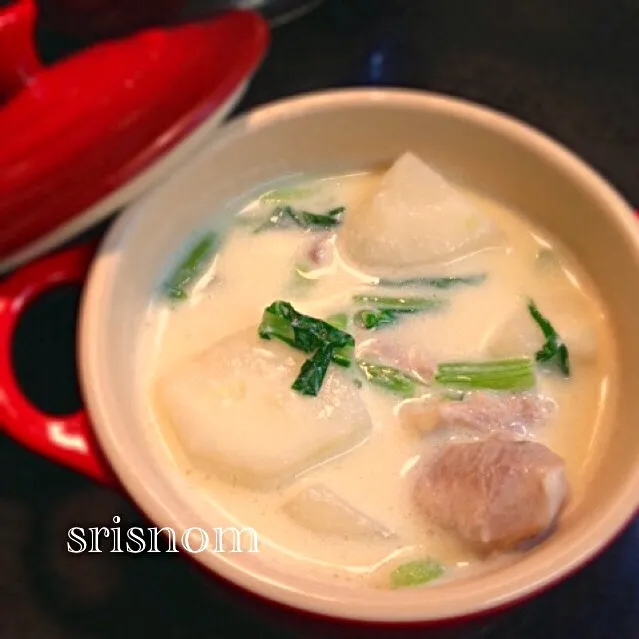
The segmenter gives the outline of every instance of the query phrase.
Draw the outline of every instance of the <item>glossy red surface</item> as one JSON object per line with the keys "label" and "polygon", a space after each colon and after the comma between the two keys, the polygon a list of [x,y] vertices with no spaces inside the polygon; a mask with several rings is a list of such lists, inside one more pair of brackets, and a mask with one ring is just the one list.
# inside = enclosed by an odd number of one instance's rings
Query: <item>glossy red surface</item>
{"label": "glossy red surface", "polygon": [[34,10],[31,0],[23,0],[0,12],[0,54],[0,91],[15,93],[0,111],[0,259],[7,257],[77,216],[132,179],[180,141],[225,103],[258,67],[268,44],[268,28],[260,15],[249,12],[229,12],[212,21],[165,29],[146,30],[129,38],[96,45],[49,68],[41,68],[33,51],[32,38]]}
{"label": "glossy red surface", "polygon": [[102,482],[111,482],[112,475],[93,439],[87,414],[82,410],[77,413],[66,417],[50,416],[41,412],[29,402],[21,391],[15,377],[12,360],[12,340],[17,323],[22,313],[38,296],[55,287],[66,284],[83,284],[95,251],[94,244],[87,244],[44,258],[25,267],[0,284],[0,425],[13,438],[35,452]]}
{"label": "glossy red surface", "polygon": [[36,10],[33,0],[21,0],[3,11],[0,9],[0,97],[6,99],[24,87],[25,80],[33,77],[42,69],[34,48],[32,33],[35,25]]}

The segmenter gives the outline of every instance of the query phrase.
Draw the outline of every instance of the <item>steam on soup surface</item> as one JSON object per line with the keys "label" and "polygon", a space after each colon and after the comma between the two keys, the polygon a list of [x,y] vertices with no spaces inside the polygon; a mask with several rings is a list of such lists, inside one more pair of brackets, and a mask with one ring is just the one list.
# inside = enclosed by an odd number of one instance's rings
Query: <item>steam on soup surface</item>
{"label": "steam on soup surface", "polygon": [[195,240],[170,261],[151,313],[144,354],[154,417],[179,467],[241,526],[257,529],[262,557],[307,575],[372,587],[391,588],[441,583],[499,560],[512,560],[552,530],[587,487],[606,413],[608,380],[614,371],[610,330],[595,292],[562,250],[518,214],[487,198],[456,187],[412,153],[406,153],[385,171],[325,177],[264,194],[218,228],[201,229]]}

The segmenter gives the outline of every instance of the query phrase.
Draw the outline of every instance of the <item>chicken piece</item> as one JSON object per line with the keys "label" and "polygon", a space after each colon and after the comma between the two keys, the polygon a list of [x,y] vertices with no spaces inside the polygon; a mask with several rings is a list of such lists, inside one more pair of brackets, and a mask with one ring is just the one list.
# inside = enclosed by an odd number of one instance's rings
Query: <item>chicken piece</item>
{"label": "chicken piece", "polygon": [[415,488],[415,499],[423,514],[434,523],[457,534],[463,541],[487,550],[511,550],[523,543],[539,539],[555,522],[566,500],[568,491],[564,462],[561,457],[539,443],[527,441],[506,441],[490,438],[484,441],[446,444],[434,458],[422,462]]}
{"label": "chicken piece", "polygon": [[333,260],[333,251],[332,234],[328,233],[315,233],[306,238],[298,249],[296,256],[296,262],[303,270],[308,272],[329,267]]}
{"label": "chicken piece", "polygon": [[526,392],[512,392],[471,391],[465,395],[461,401],[435,401],[431,399],[407,404],[401,416],[407,425],[421,431],[427,431],[447,427],[458,427],[470,429],[480,434],[488,434],[501,431],[515,435],[526,435],[529,429],[540,425],[549,419],[556,407],[555,402],[551,399],[536,393]]}
{"label": "chicken piece", "polygon": [[441,175],[412,153],[404,153],[382,178],[379,188],[370,199],[365,199],[360,206],[350,209],[338,233],[338,247],[350,260],[365,267],[370,274],[389,269],[414,268],[438,262],[447,262],[478,251],[501,246],[503,242],[501,233],[493,221],[487,217],[456,188]]}
{"label": "chicken piece", "polygon": [[321,484],[308,487],[296,495],[285,504],[283,508],[287,515],[301,525],[314,532],[322,534],[339,535],[348,537],[385,538],[392,537],[393,533],[375,520],[356,509],[327,487]]}
{"label": "chicken piece", "polygon": [[330,236],[329,234],[324,234],[311,240],[307,248],[307,258],[309,263],[317,267],[326,266],[332,257],[331,250],[331,246],[329,242]]}
{"label": "chicken piece", "polygon": [[421,348],[414,345],[406,347],[391,338],[386,340],[381,338],[367,341],[360,345],[357,350],[357,358],[379,361],[416,376],[424,381],[431,380],[436,367],[435,361]]}

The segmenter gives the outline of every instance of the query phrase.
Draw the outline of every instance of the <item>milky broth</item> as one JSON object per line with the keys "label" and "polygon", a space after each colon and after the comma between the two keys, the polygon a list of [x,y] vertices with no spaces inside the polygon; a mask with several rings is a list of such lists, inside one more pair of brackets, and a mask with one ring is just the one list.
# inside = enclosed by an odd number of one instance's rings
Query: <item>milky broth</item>
{"label": "milky broth", "polygon": [[[447,567],[446,579],[482,564],[480,557],[453,536],[430,525],[416,509],[411,498],[415,465],[422,455],[431,452],[443,435],[425,436],[406,427],[398,415],[399,398],[365,383],[360,391],[374,424],[368,439],[356,448],[301,475],[289,485],[264,492],[232,484],[217,475],[213,466],[203,467],[189,458],[159,405],[153,401],[155,380],[224,337],[244,328],[257,327],[265,308],[275,300],[288,300],[298,311],[321,319],[352,308],[352,295],[371,290],[370,280],[344,263],[338,256],[314,284],[294,277],[294,266],[312,234],[298,229],[273,230],[255,235],[248,219],[273,207],[257,200],[248,204],[237,219],[244,220],[224,231],[224,241],[211,268],[187,300],[175,305],[159,300],[150,305],[138,357],[139,370],[149,389],[149,405],[155,427],[165,440],[177,466],[189,477],[194,490],[223,509],[240,527],[251,526],[259,532],[261,555],[282,567],[320,579],[335,579],[357,585],[380,586],[391,567],[410,559],[431,556]],[[483,251],[454,263],[429,269],[425,276],[466,275],[485,271],[489,277],[481,284],[435,292],[451,301],[446,312],[416,314],[375,332],[348,326],[358,345],[382,335],[400,345],[424,345],[437,360],[485,359],[489,340],[506,315],[520,305],[524,295],[543,305],[552,319],[554,300],[570,300],[577,316],[587,317],[596,330],[596,361],[574,364],[570,380],[547,374],[539,376],[538,389],[556,401],[558,409],[549,422],[528,434],[564,457],[570,488],[569,509],[578,503],[596,464],[607,417],[606,394],[614,374],[613,344],[605,313],[580,268],[567,258],[560,246],[561,266],[540,267],[539,249],[556,248],[553,241],[533,228],[522,215],[475,192],[464,192],[483,213],[497,223],[507,239],[508,251]],[[396,533],[393,537],[365,541],[318,534],[299,525],[282,510],[283,504],[304,486],[321,483],[330,488],[342,498]],[[336,206],[354,207],[380,182],[378,173],[358,173],[310,181],[311,193],[294,204],[317,213]],[[423,288],[401,288],[403,294],[422,294]],[[468,436],[461,433],[446,433],[446,438]],[[177,258],[168,256],[167,269]],[[397,296],[399,289],[383,291]]]}

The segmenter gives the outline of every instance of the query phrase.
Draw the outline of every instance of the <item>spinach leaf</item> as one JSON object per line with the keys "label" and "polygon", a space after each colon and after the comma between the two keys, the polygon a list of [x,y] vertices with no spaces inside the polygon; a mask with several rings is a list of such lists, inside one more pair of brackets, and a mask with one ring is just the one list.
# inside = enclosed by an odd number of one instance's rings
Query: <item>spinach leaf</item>
{"label": "spinach leaf", "polygon": [[317,395],[325,377],[330,362],[348,368],[352,363],[355,341],[350,334],[320,319],[299,313],[289,302],[279,300],[274,302],[265,309],[258,330],[259,336],[264,339],[277,339],[303,352],[313,354],[303,365],[291,388],[305,395]]}
{"label": "spinach leaf", "polygon": [[397,312],[387,309],[363,309],[354,314],[353,319],[356,324],[361,327],[369,330],[379,328],[385,325],[394,323],[397,319]]}
{"label": "spinach leaf", "polygon": [[374,308],[366,308],[354,313],[353,320],[357,325],[368,330],[373,330],[396,322],[401,314],[422,312],[438,310],[448,304],[448,301],[442,298],[406,297],[394,297],[362,294],[353,296],[353,300],[357,303],[371,304]]}
{"label": "spinach leaf", "polygon": [[444,569],[439,563],[430,559],[412,561],[400,566],[393,571],[390,576],[390,586],[394,589],[405,587],[412,587],[424,584],[438,578],[444,574]]}
{"label": "spinach leaf", "polygon": [[415,396],[420,386],[425,385],[422,381],[415,377],[396,368],[389,366],[377,364],[360,359],[357,363],[367,380],[372,384],[405,398],[409,398]]}
{"label": "spinach leaf", "polygon": [[544,317],[532,300],[529,300],[528,307],[530,314],[539,327],[546,339],[542,347],[535,355],[536,361],[541,363],[554,361],[561,372],[566,377],[570,377],[570,370],[569,353],[567,347],[548,319]]}
{"label": "spinach leaf", "polygon": [[438,365],[434,378],[441,385],[459,389],[481,389],[517,391],[530,389],[535,383],[534,362],[528,358],[512,358],[507,359],[471,362],[445,362]]}
{"label": "spinach leaf", "polygon": [[324,213],[315,213],[296,209],[291,206],[277,206],[271,213],[266,221],[255,229],[254,233],[256,233],[275,228],[282,228],[299,227],[304,229],[317,230],[325,230],[338,226],[341,222],[341,215],[346,211],[345,207],[338,207],[330,210]]}
{"label": "spinach leaf", "polygon": [[188,297],[189,289],[193,284],[194,280],[200,275],[214,251],[216,247],[217,236],[213,233],[209,233],[199,240],[191,249],[166,280],[163,287],[166,295],[170,298],[176,300],[183,300]]}
{"label": "spinach leaf", "polygon": [[293,389],[305,395],[315,396],[319,393],[333,355],[333,346],[329,343],[321,345],[315,353],[310,358],[306,360],[302,366],[299,374],[292,386]]}

